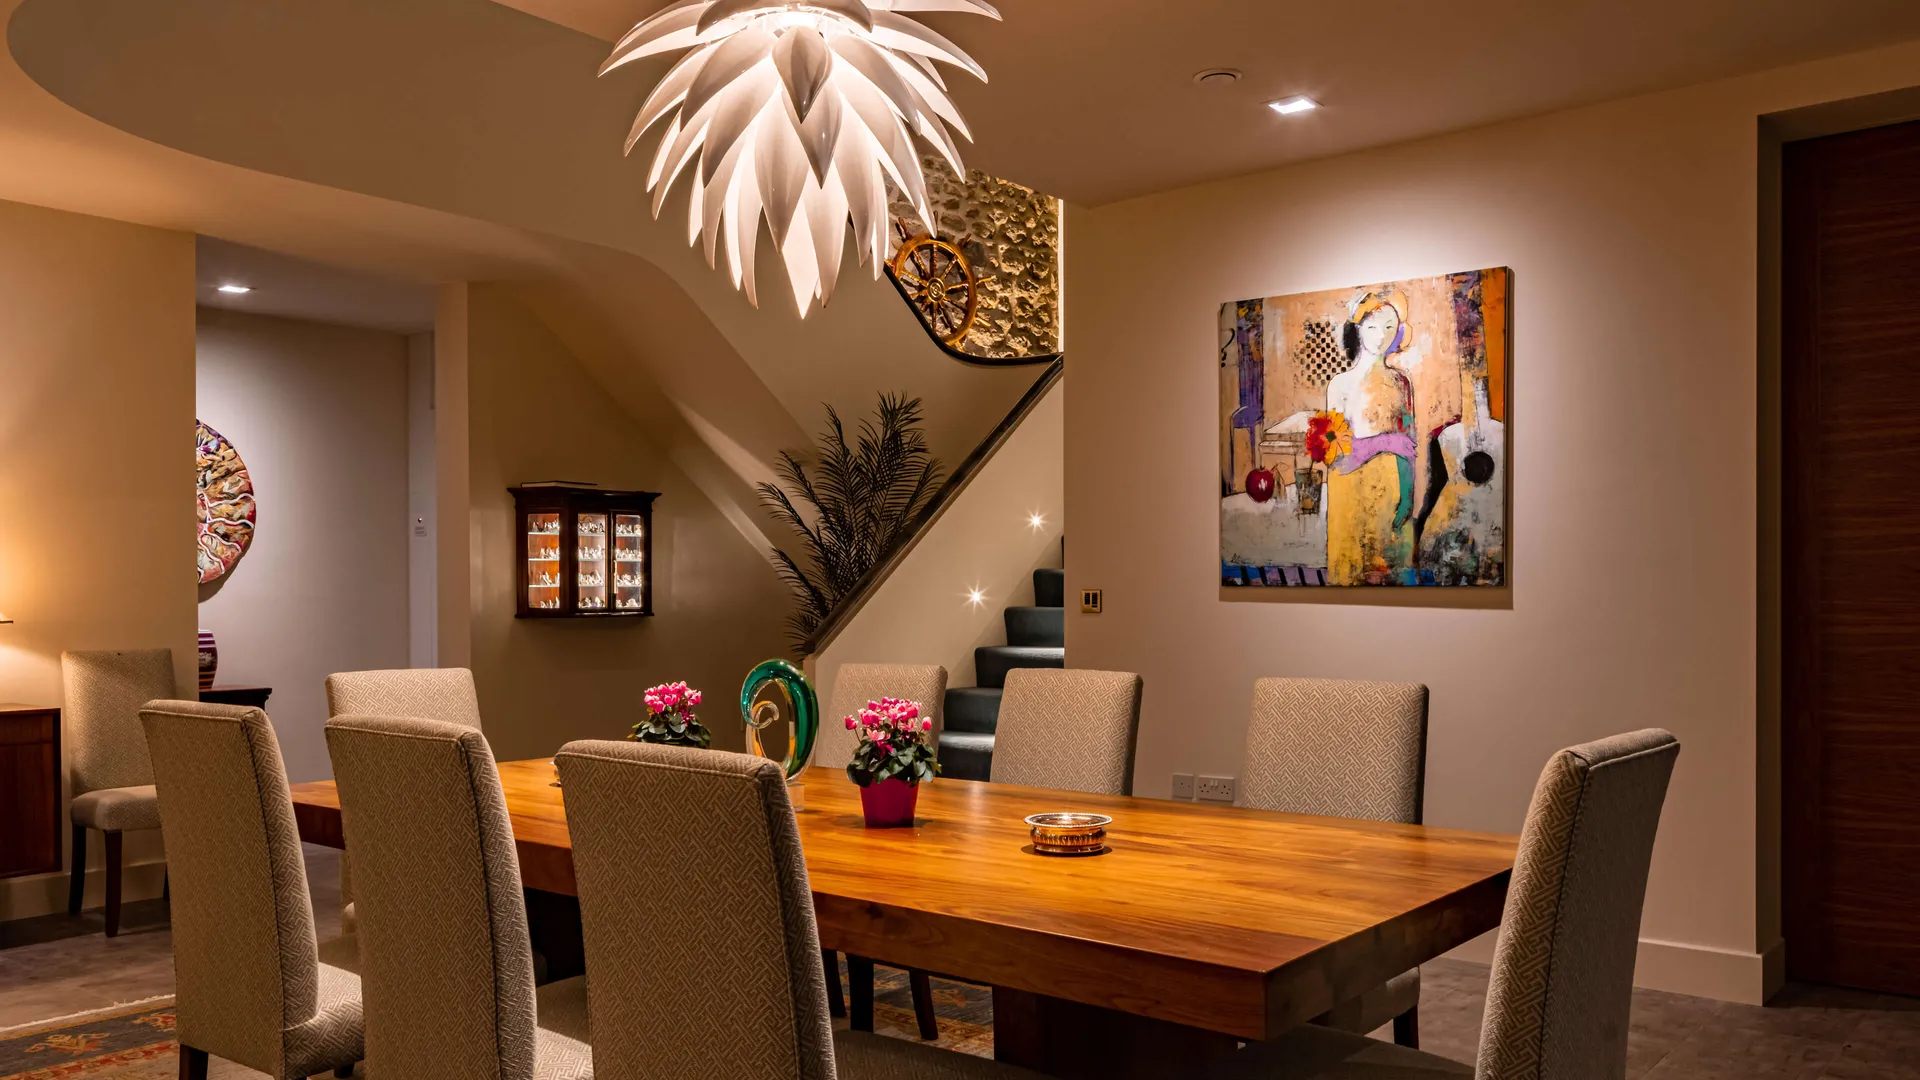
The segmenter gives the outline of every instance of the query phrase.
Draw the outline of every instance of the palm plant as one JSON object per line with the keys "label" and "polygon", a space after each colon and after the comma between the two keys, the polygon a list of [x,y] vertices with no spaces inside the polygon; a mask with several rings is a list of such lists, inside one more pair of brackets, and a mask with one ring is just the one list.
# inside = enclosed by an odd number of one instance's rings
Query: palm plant
{"label": "palm plant", "polygon": [[762,504],[799,535],[805,564],[780,549],[772,551],[781,577],[793,589],[798,603],[787,624],[797,644],[802,646],[872,569],[902,541],[935,492],[943,474],[941,463],[930,454],[922,428],[921,399],[882,393],[875,418],[862,420],[856,441],[850,447],[842,420],[831,406],[827,406],[828,425],[817,438],[817,456],[812,469],[785,451],[775,467],[783,483],[760,483],[757,488]]}

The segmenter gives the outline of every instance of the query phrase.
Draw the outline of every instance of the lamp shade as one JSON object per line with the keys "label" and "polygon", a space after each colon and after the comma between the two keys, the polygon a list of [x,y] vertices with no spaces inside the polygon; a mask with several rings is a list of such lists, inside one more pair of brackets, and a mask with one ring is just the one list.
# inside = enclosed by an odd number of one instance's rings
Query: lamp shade
{"label": "lamp shade", "polygon": [[1001,18],[986,0],[680,0],[637,25],[616,45],[600,74],[646,57],[686,50],[645,100],[626,140],[628,153],[652,128],[665,123],[646,180],[656,218],[680,175],[689,175],[688,243],[701,241],[710,267],[723,247],[733,281],[757,307],[755,252],[763,216],[785,265],[803,318],[816,300],[830,301],[842,264],[848,220],[852,223],[857,258],[878,276],[888,246],[888,185],[900,191],[930,233],[932,220],[915,136],[925,140],[963,177],[965,173],[954,136],[972,140],[966,124],[950,99],[938,64],[950,65],[985,81],[986,72],[957,45],[901,12],[947,10]]}

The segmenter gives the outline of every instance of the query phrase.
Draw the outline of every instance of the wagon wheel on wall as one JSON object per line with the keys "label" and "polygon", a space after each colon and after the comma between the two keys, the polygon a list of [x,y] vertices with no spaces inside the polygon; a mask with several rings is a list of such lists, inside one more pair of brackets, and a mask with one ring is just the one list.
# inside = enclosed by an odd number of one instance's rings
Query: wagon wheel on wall
{"label": "wagon wheel on wall", "polygon": [[923,233],[903,240],[892,262],[893,273],[913,305],[940,339],[950,346],[957,346],[967,335],[976,317],[978,303],[977,280],[962,251],[954,244]]}

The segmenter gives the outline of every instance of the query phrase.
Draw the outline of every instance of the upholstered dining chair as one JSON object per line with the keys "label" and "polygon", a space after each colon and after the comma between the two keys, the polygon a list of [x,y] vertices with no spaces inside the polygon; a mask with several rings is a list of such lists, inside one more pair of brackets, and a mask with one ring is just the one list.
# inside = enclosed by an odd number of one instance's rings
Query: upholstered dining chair
{"label": "upholstered dining chair", "polygon": [[267,715],[259,709],[180,701],[153,701],[140,711],[152,762],[172,878],[172,939],[175,967],[176,1025],[183,1080],[206,1080],[210,1053],[283,1080],[329,1071],[348,1076],[363,1053],[361,979],[349,968],[321,961],[298,831],[279,748]]}
{"label": "upholstered dining chair", "polygon": [[325,725],[347,842],[357,854],[357,897],[368,1073],[388,1077],[464,1076],[522,1080],[583,1080],[592,1076],[592,1053],[586,1038],[586,980],[575,978],[536,988],[529,925],[512,829],[493,754],[481,733],[471,726],[424,719],[341,716]]}
{"label": "upholstered dining chair", "polygon": [[105,932],[109,938],[118,934],[121,912],[124,832],[160,828],[161,822],[151,766],[138,712],[147,701],[173,698],[176,693],[171,649],[146,650],[66,652],[61,656],[70,769],[71,869],[68,910],[76,916],[82,909],[85,890],[87,833],[90,828],[103,833],[105,881]]}
{"label": "upholstered dining chair", "polygon": [[1210,1080],[1427,1080],[1443,1077],[1476,1077],[1480,1080],[1621,1080],[1625,1073],[1633,972],[1652,847],[1679,743],[1665,730],[1648,729],[1562,750],[1548,762],[1538,782],[1524,826],[1495,953],[1476,1067],[1330,1028],[1309,1024],[1271,1042],[1249,1046],[1208,1074]]}
{"label": "upholstered dining chair", "polygon": [[[824,973],[808,873],[782,768],[754,756],[625,742],[574,742],[555,758],[564,787],[589,970],[589,1005],[598,1080],[651,1080],[656,1077],[735,1077],[761,1080],[1013,1080],[1037,1075],[984,1059],[857,1031],[834,1032],[827,1010]],[[647,912],[672,921],[674,934],[635,932],[635,912]],[[725,1023],[685,1023],[688,1016],[725,1017]]]}
{"label": "upholstered dining chair", "polygon": [[[360,671],[329,674],[325,683],[330,718],[347,715],[414,717],[478,727],[482,724],[472,672],[465,668],[423,668]],[[354,900],[351,854],[344,852],[339,857],[341,921],[344,932],[354,933],[357,926],[357,910]]]}
{"label": "upholstered dining chair", "polygon": [[1135,673],[1071,669],[1015,669],[1007,674],[997,727],[991,782],[1114,795],[1131,794],[1134,756],[1143,683]]}
{"label": "upholstered dining chair", "polygon": [[[812,764],[841,770],[851,761],[858,737],[844,726],[844,718],[858,713],[867,703],[887,697],[918,702],[923,716],[933,722],[932,737],[935,748],[942,730],[948,672],[941,665],[878,664],[848,663],[837,669],[829,710],[822,718]],[[868,959],[848,955],[852,1023],[857,1030],[872,1031],[873,962]],[[914,974],[910,981],[923,1038],[933,1039],[938,1033],[930,1028],[932,1008],[931,983],[924,974]],[[831,951],[824,954],[831,1016],[848,1015],[848,1006],[843,1004],[838,958]]]}
{"label": "upholstered dining chair", "polygon": [[[1422,824],[1429,691],[1423,685],[1318,679],[1267,678],[1256,681],[1240,786],[1240,804],[1257,809],[1411,824]],[[1416,968],[1340,1005],[1317,1022],[1363,1035],[1391,1021],[1396,1043],[1417,1048],[1420,973]]]}
{"label": "upholstered dining chair", "polygon": [[465,668],[423,668],[333,673],[325,681],[330,718],[347,715],[410,717],[481,727],[481,717],[472,672]]}

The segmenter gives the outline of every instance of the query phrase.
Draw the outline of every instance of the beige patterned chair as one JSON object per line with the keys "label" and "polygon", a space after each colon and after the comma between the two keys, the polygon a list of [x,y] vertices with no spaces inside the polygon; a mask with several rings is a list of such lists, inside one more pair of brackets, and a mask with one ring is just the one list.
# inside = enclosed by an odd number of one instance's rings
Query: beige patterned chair
{"label": "beige patterned chair", "polygon": [[361,979],[350,970],[320,960],[302,850],[279,748],[267,715],[258,709],[179,701],[154,701],[141,711],[162,813],[162,829],[171,867],[177,1029],[183,1079],[205,1080],[209,1053],[283,1080],[331,1070],[346,1076],[362,1055]]}
{"label": "beige patterned chair", "polygon": [[[1428,708],[1428,689],[1422,685],[1314,679],[1267,678],[1256,681],[1240,787],[1240,804],[1264,810],[1414,824],[1422,823]],[[1420,973],[1417,967],[1337,1007],[1317,1022],[1362,1035],[1391,1021],[1396,1043],[1417,1048]]]}
{"label": "beige patterned chair", "polygon": [[[830,707],[822,719],[811,764],[841,770],[851,761],[858,737],[844,726],[844,717],[857,714],[867,703],[887,696],[920,703],[924,717],[933,721],[932,738],[936,750],[942,729],[948,672],[941,665],[871,664],[843,664],[836,673]],[[864,1031],[872,1031],[873,962],[864,958],[848,956],[848,965],[854,1027]],[[924,972],[912,975],[912,990],[924,1037],[932,1039],[938,1033],[931,1029],[932,1006],[931,985]],[[830,952],[825,954],[830,1011],[834,1017],[846,1015],[847,1007],[843,1002],[837,957]]]}
{"label": "beige patterned chair", "polygon": [[482,734],[470,726],[423,719],[346,716],[332,718],[326,727],[347,842],[356,853],[368,1073],[388,1077],[497,1077],[507,1080],[585,1080],[592,1076],[592,1054],[585,1037],[586,987],[579,977],[536,989],[528,920],[513,835],[494,757]]}
{"label": "beige patterned chair", "polygon": [[160,828],[159,807],[145,740],[141,731],[139,709],[150,700],[174,698],[176,691],[170,649],[62,653],[62,665],[72,801],[70,805],[71,843],[69,914],[81,912],[85,888],[87,829],[103,832],[105,862],[105,927],[108,938],[118,934],[121,911],[124,832]]}
{"label": "beige patterned chair", "polygon": [[[465,668],[438,669],[394,669],[329,674],[325,682],[330,718],[347,715],[414,717],[481,728],[482,724],[474,681],[470,670]],[[357,911],[354,899],[350,858],[345,852],[339,858],[340,874],[341,924],[347,934],[357,930]]]}
{"label": "beige patterned chair", "polygon": [[330,718],[347,715],[413,717],[481,728],[482,723],[472,671],[464,668],[423,668],[336,673],[326,677],[326,688]]}
{"label": "beige patterned chair", "polygon": [[1143,682],[1137,674],[1076,669],[1014,669],[1007,674],[998,722],[990,778],[992,782],[1112,795],[1131,795],[1134,755]]}
{"label": "beige patterned chair", "polygon": [[1547,762],[1525,821],[1492,970],[1476,1068],[1331,1028],[1308,1025],[1272,1042],[1249,1047],[1209,1076],[1221,1080],[1425,1080],[1442,1077],[1476,1077],[1480,1080],[1618,1080],[1625,1075],[1631,993],[1641,916],[1653,842],[1679,743],[1665,730],[1645,730],[1563,750]]}
{"label": "beige patterned chair", "polygon": [[[555,758],[564,784],[589,969],[590,1009],[599,1080],[651,1080],[658,1077],[737,1077],[758,1080],[1009,1080],[1037,1076],[990,1061],[860,1032],[834,1033],[828,1014],[824,973],[807,870],[782,768],[752,756],[623,742],[574,742]],[[635,912],[671,913],[676,933],[636,933]]]}

